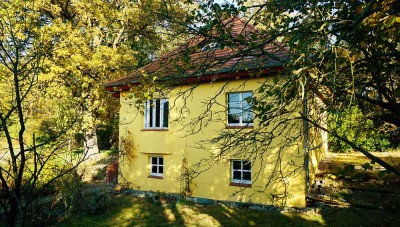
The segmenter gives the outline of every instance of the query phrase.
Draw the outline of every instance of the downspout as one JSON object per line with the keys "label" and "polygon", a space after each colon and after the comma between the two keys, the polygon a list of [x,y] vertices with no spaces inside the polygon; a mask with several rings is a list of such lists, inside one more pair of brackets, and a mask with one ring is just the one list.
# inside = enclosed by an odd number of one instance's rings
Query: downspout
{"label": "downspout", "polygon": [[[303,119],[304,135],[304,144],[305,148],[304,165],[306,176],[305,175],[306,191],[306,198],[310,197],[309,196],[309,125],[307,120]],[[308,116],[307,99],[307,80],[306,78],[305,85],[303,91],[303,116],[307,117]]]}

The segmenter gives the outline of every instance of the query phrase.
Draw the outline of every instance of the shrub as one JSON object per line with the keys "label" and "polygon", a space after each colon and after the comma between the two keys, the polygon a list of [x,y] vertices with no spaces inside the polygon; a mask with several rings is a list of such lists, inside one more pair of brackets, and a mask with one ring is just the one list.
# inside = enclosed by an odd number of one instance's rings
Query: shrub
{"label": "shrub", "polygon": [[103,190],[99,189],[85,189],[80,176],[76,172],[72,172],[68,174],[59,179],[57,183],[59,203],[60,201],[63,205],[64,209],[64,213],[67,215],[74,213],[84,213],[95,214],[100,211],[104,210],[109,206],[111,199],[108,191]]}
{"label": "shrub", "polygon": [[[372,120],[364,116],[359,108],[355,107],[350,108],[343,111],[330,112],[328,120],[329,124],[329,129],[333,132],[340,136],[345,138],[358,146],[371,151],[385,151],[393,147],[389,139],[390,135],[378,129]],[[346,143],[331,136],[329,139],[330,146],[332,151],[339,152],[347,152],[352,151],[352,148]]]}
{"label": "shrub", "polygon": [[83,186],[81,177],[80,177],[76,171],[73,171],[61,177],[56,183],[56,186],[58,190],[57,194],[59,199],[63,204],[64,205],[65,213],[69,214],[82,209],[83,191]]}
{"label": "shrub", "polygon": [[94,190],[84,194],[84,200],[85,206],[83,211],[86,213],[92,214],[96,214],[107,209],[109,207],[111,200],[111,198],[108,192],[100,190],[101,189],[96,189]]}

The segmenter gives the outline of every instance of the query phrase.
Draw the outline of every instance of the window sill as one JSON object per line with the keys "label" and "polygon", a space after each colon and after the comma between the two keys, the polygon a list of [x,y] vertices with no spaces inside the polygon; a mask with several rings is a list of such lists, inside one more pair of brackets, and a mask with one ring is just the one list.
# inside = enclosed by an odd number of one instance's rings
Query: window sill
{"label": "window sill", "polygon": [[170,131],[167,129],[159,129],[153,128],[155,129],[151,128],[148,128],[150,129],[145,128],[145,129],[140,130],[143,131]]}
{"label": "window sill", "polygon": [[251,184],[237,183],[232,182],[228,185],[230,186],[234,186],[241,187],[250,188],[253,186]]}
{"label": "window sill", "polygon": [[163,176],[157,176],[149,175],[148,178],[159,179],[163,179]]}
{"label": "window sill", "polygon": [[230,126],[228,125],[224,128],[227,129],[254,129],[254,126],[245,126],[247,125],[241,126]]}

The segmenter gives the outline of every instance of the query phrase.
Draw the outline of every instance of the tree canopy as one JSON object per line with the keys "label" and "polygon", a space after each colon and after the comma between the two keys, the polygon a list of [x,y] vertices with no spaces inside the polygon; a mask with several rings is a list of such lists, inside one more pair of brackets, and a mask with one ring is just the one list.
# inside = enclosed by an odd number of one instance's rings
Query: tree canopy
{"label": "tree canopy", "polygon": [[[18,0],[0,2],[0,79],[1,83],[0,114],[1,138],[0,142],[2,159],[0,163],[1,198],[0,203],[10,225],[15,226],[19,217],[23,226],[27,218],[35,215],[35,210],[31,209],[34,202],[54,185],[57,180],[74,171],[81,162],[88,158],[88,151],[97,147],[96,132],[98,125],[107,124],[116,118],[117,102],[106,95],[101,85],[106,81],[125,75],[134,68],[149,61],[154,54],[162,48],[167,37],[157,32],[171,29],[160,15],[146,9],[178,15],[184,12],[180,6],[179,1],[170,1],[167,5],[162,1],[137,1],[120,0],[116,1],[42,0],[29,1]],[[72,151],[75,135],[83,132],[86,147],[82,155],[78,156]]]}
{"label": "tree canopy", "polygon": [[[238,57],[254,56],[254,50],[258,50],[258,58],[269,54],[262,51],[265,46],[275,42],[290,48],[290,59],[284,63],[285,70],[280,77],[281,84],[274,86],[265,86],[264,93],[268,97],[274,97],[281,102],[265,106],[265,102],[257,102],[263,104],[257,109],[259,117],[270,116],[274,112],[279,113],[289,102],[300,99],[305,95],[311,99],[320,98],[324,103],[323,111],[330,113],[330,127],[321,126],[318,121],[321,115],[315,116],[302,112],[302,119],[308,121],[313,126],[330,133],[331,136],[347,144],[353,149],[360,151],[389,170],[398,173],[396,169],[371,155],[369,149],[380,149],[379,144],[378,148],[359,141],[359,137],[346,137],[346,132],[338,130],[344,119],[346,111],[356,108],[360,110],[363,118],[372,121],[375,128],[393,143],[394,147],[398,146],[400,106],[399,63],[399,32],[400,19],[398,11],[400,5],[398,1],[302,1],[294,3],[290,1],[237,1],[232,4],[227,2],[220,4],[208,1],[199,4],[199,9],[189,17],[192,23],[200,27],[190,27],[189,32],[209,37],[223,47],[235,44],[239,50]],[[229,27],[220,22],[232,17],[240,17],[260,31],[260,35],[249,40],[242,36],[231,37]],[[218,31],[218,36],[213,36],[214,30]]]}

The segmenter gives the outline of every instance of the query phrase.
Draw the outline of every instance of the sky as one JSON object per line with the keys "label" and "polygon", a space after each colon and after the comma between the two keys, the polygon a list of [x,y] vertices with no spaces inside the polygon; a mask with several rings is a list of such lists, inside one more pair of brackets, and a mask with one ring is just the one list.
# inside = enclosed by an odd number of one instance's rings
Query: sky
{"label": "sky", "polygon": [[214,0],[214,3],[222,4],[225,3],[233,3],[234,0]]}

